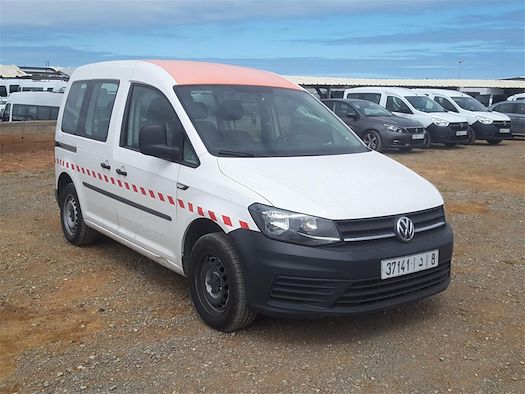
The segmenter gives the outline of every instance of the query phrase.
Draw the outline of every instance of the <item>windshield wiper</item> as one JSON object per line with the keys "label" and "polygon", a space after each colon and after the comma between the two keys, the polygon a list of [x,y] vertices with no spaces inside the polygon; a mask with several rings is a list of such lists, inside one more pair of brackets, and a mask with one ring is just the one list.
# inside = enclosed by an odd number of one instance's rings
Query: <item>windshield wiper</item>
{"label": "windshield wiper", "polygon": [[217,154],[220,157],[257,157],[257,155],[250,153],[236,151],[226,150],[219,150]]}

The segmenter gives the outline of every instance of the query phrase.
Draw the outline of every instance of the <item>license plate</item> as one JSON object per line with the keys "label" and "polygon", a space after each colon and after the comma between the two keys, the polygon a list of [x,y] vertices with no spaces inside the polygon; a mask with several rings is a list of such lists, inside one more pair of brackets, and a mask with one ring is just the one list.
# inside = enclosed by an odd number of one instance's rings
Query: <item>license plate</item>
{"label": "license plate", "polygon": [[413,140],[417,140],[424,139],[424,134],[413,134],[412,137]]}
{"label": "license plate", "polygon": [[456,136],[466,136],[467,134],[467,130],[461,130],[456,132]]}
{"label": "license plate", "polygon": [[510,129],[508,128],[504,128],[506,129],[500,129],[500,131],[498,132],[503,133],[510,133]]}
{"label": "license plate", "polygon": [[439,250],[434,250],[427,252],[413,255],[394,258],[381,261],[381,279],[386,279],[406,275],[420,271],[430,269],[438,266],[439,254]]}

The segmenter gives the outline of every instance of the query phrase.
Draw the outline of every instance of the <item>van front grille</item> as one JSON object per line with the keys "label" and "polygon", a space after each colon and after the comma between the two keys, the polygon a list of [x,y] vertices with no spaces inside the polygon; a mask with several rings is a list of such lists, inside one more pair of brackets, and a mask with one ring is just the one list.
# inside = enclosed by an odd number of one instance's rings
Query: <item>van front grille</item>
{"label": "van front grille", "polygon": [[414,224],[416,233],[432,230],[445,225],[445,217],[443,207],[441,206],[434,208],[405,214],[362,219],[342,220],[335,221],[343,237],[346,242],[352,242],[367,241],[395,237],[394,229],[397,219],[402,216],[406,216],[410,218]]}

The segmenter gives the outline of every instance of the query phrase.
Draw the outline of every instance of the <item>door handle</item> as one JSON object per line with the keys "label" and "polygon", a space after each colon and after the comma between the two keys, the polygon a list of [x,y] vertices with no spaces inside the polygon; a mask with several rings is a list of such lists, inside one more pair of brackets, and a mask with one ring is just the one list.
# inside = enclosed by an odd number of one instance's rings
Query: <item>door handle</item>
{"label": "door handle", "polygon": [[110,165],[105,163],[106,162],[102,162],[101,164],[100,162],[100,166],[104,169],[110,170],[111,168],[111,166]]}
{"label": "door handle", "polygon": [[190,187],[181,183],[177,182],[176,186],[177,186],[178,189],[182,190],[186,190]]}
{"label": "door handle", "polygon": [[118,168],[116,169],[116,173],[123,176],[127,176],[127,172]]}

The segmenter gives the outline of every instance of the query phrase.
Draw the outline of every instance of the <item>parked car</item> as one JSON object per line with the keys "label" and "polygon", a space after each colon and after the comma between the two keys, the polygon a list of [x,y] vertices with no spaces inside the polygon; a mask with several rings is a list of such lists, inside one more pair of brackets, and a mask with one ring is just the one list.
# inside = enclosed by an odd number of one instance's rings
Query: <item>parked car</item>
{"label": "parked car", "polygon": [[64,238],[75,246],[93,243],[98,231],[189,279],[191,298],[201,318],[213,328],[228,332],[250,325],[257,313],[273,316],[304,317],[340,316],[380,310],[434,295],[449,286],[453,243],[452,229],[445,219],[442,196],[430,182],[393,160],[369,149],[334,113],[299,86],[276,74],[240,67],[197,62],[155,60],[106,62],[79,67],[73,73],[57,123],[55,149],[56,192]]}
{"label": "parked car", "polygon": [[404,151],[408,151],[414,148],[420,148],[424,146],[426,132],[422,124],[412,120],[396,116],[384,108],[370,101],[355,99],[326,99],[322,102],[340,117],[363,141],[367,147],[380,152],[385,149],[392,148],[396,148]]}
{"label": "parked car", "polygon": [[478,101],[467,94],[452,90],[434,89],[414,89],[417,91],[426,95],[430,98],[439,103],[442,107],[451,112],[458,113],[466,118],[470,126],[469,133],[469,143],[473,143],[477,139],[485,139],[490,145],[495,145],[506,139],[512,139],[511,128],[511,118],[503,114],[491,111]]}
{"label": "parked car", "polygon": [[14,92],[7,99],[5,107],[1,118],[3,122],[22,121],[45,120],[56,120],[58,116],[58,111],[64,97],[64,93],[40,92]]}
{"label": "parked car", "polygon": [[414,120],[422,124],[428,133],[425,142],[425,147],[430,147],[432,143],[442,143],[448,146],[454,146],[458,144],[464,144],[468,143],[468,123],[465,117],[447,111],[440,105],[423,94],[410,89],[401,88],[379,87],[360,87],[345,90],[344,98],[354,98],[365,99],[373,101],[390,111],[395,115]]}
{"label": "parked car", "polygon": [[512,101],[507,101],[498,103],[490,107],[491,110],[507,115],[512,121],[511,127],[513,136],[525,136],[525,102],[519,99]]}
{"label": "parked car", "polygon": [[507,98],[507,101],[521,101],[525,100],[525,93],[520,93],[512,95]]}

